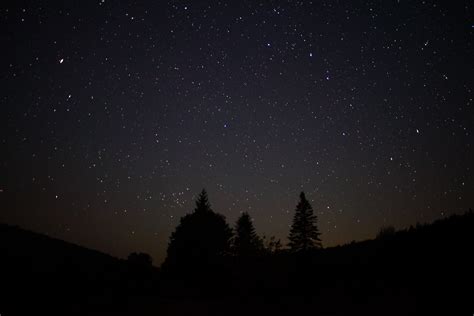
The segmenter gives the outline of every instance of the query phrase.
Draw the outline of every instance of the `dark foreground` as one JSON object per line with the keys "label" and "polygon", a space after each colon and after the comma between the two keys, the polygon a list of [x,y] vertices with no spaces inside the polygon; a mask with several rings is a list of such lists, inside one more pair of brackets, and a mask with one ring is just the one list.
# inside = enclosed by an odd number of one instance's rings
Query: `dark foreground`
{"label": "dark foreground", "polygon": [[242,259],[228,258],[209,266],[195,266],[165,271],[152,267],[117,259],[101,253],[7,225],[0,225],[0,284],[2,291],[0,302],[1,316],[16,315],[254,315],[469,315],[474,314],[473,285],[474,214],[470,212],[461,216],[454,216],[431,224],[402,231],[376,239],[299,255],[283,253],[275,255]]}

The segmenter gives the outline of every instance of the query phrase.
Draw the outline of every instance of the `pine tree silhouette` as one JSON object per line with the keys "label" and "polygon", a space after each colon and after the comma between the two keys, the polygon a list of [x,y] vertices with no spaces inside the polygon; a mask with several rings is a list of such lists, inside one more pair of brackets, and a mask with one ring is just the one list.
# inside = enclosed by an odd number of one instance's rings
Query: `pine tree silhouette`
{"label": "pine tree silhouette", "polygon": [[256,232],[249,214],[244,211],[237,221],[235,229],[236,235],[234,242],[234,253],[239,256],[249,256],[259,254],[263,250],[263,246],[262,241],[256,233]]}
{"label": "pine tree silhouette", "polygon": [[207,193],[205,189],[203,189],[200,194],[197,200],[196,201],[196,206],[194,210],[195,213],[206,212],[212,212],[212,210],[209,202]]}
{"label": "pine tree silhouette", "polygon": [[206,191],[203,189],[196,202],[196,206],[193,213],[188,214],[181,218],[180,223],[172,234],[170,240],[167,252],[167,257],[164,264],[166,266],[174,266],[203,265],[214,262],[218,258],[230,253],[231,239],[233,235],[232,230],[226,222],[223,215],[213,212],[209,203]]}
{"label": "pine tree silhouette", "polygon": [[304,192],[300,192],[300,200],[297,206],[293,219],[293,223],[290,232],[289,238],[290,242],[289,245],[292,251],[296,252],[301,251],[305,251],[313,249],[321,248],[322,244],[320,238],[319,239],[320,234],[317,227],[317,216],[314,215],[312,207],[306,198]]}

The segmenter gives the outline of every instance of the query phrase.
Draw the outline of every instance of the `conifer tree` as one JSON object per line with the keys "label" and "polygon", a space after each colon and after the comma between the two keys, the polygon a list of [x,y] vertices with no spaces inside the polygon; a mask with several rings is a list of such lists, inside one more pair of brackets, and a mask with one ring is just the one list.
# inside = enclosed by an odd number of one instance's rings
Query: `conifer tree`
{"label": "conifer tree", "polygon": [[320,248],[323,246],[319,237],[320,235],[317,225],[317,216],[314,215],[312,207],[306,198],[304,192],[301,192],[300,196],[300,200],[296,208],[290,233],[289,238],[290,241],[289,246],[293,252],[304,251]]}
{"label": "conifer tree", "polygon": [[247,256],[259,254],[262,250],[263,247],[262,242],[258,235],[257,235],[250,216],[247,212],[244,212],[239,218],[236,224],[235,231],[236,235],[234,241],[234,253],[239,256]]}
{"label": "conifer tree", "polygon": [[226,222],[224,216],[213,211],[209,203],[206,191],[203,189],[196,202],[196,206],[193,213],[188,214],[181,218],[180,222],[171,236],[167,252],[167,257],[165,261],[165,266],[170,266],[179,267],[191,265],[203,265],[214,262],[218,258],[230,253],[231,240],[233,235],[232,230]]}
{"label": "conifer tree", "polygon": [[195,202],[196,206],[194,210],[195,213],[204,212],[212,212],[212,210],[209,202],[207,193],[205,189],[203,189]]}

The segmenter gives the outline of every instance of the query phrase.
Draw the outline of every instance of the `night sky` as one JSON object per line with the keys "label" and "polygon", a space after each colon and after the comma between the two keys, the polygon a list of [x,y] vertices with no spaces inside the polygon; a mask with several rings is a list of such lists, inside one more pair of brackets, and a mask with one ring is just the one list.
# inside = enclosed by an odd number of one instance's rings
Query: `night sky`
{"label": "night sky", "polygon": [[101,0],[97,1],[2,1],[0,21],[1,46],[0,77],[0,222],[13,224],[124,258],[132,251],[149,252],[157,265],[163,261],[168,241],[181,216],[192,211],[197,194],[205,187],[214,210],[225,215],[232,227],[241,211],[249,211],[259,234],[286,239],[300,190],[304,190],[317,214],[324,247],[374,237],[381,226],[391,225],[401,228],[463,212],[474,206],[474,111],[473,90],[474,23],[472,1],[210,1],[154,1],[142,2]]}

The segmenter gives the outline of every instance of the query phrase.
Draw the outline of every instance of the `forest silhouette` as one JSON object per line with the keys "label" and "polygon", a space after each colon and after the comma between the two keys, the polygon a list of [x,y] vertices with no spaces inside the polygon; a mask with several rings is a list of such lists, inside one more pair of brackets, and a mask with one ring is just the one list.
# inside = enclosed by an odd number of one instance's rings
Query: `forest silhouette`
{"label": "forest silhouette", "polygon": [[[204,188],[196,200],[196,206],[193,213],[184,216],[171,236],[166,259],[164,266],[171,269],[184,268],[183,265],[195,265],[208,264],[227,256],[235,256],[240,257],[257,256],[275,252],[274,248],[279,243],[278,252],[281,248],[281,242],[272,237],[268,245],[264,244],[264,239],[258,236],[249,213],[243,212],[237,221],[234,232],[226,222],[224,216],[213,211],[209,202],[207,193]],[[289,236],[288,252],[304,252],[322,248],[319,231],[317,225],[317,217],[314,213],[312,207],[306,198],[304,192],[301,192],[299,202],[296,208]]]}
{"label": "forest silhouette", "polygon": [[227,223],[225,217],[213,210],[206,191],[202,190],[197,199],[195,209],[183,217],[170,237],[166,259],[160,268],[153,266],[151,256],[145,253],[131,253],[125,260],[5,224],[0,225],[1,281],[5,294],[0,302],[0,314],[5,315],[28,314],[33,310],[38,313],[61,314],[66,310],[68,315],[129,315],[154,314],[171,315],[192,313],[196,315],[249,314],[289,315],[308,313],[319,315],[402,315],[472,313],[471,292],[473,259],[471,254],[474,244],[474,213],[470,210],[462,215],[455,215],[427,224],[421,224],[397,231],[392,226],[382,227],[374,239],[324,249],[317,223],[318,219],[304,193],[300,194],[288,235],[288,244],[284,246],[280,240],[259,236],[249,213],[243,211],[233,227]]}

